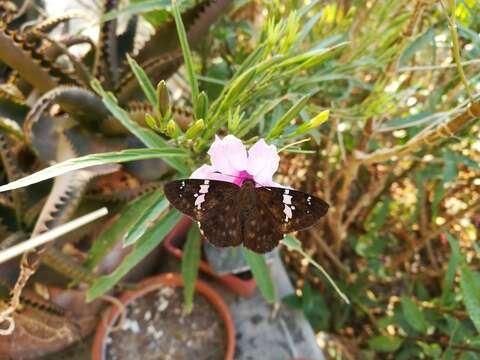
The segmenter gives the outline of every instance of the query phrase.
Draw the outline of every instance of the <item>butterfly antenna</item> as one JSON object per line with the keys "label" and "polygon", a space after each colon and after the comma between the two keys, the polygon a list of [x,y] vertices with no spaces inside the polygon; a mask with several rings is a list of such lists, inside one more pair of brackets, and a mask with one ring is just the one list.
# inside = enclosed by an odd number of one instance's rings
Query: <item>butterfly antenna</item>
{"label": "butterfly antenna", "polygon": [[[214,173],[220,174],[226,176],[232,177],[238,179],[242,177],[239,176],[228,174],[223,173],[219,171],[214,171]],[[251,179],[255,184],[256,185],[261,185],[259,186],[264,187],[266,186],[262,184],[257,182],[253,179]]]}
{"label": "butterfly antenna", "polygon": [[230,174],[226,174],[219,171],[214,171],[214,173],[220,174],[225,176],[234,177],[232,178],[237,178],[237,179],[241,177],[239,176],[232,175]]}

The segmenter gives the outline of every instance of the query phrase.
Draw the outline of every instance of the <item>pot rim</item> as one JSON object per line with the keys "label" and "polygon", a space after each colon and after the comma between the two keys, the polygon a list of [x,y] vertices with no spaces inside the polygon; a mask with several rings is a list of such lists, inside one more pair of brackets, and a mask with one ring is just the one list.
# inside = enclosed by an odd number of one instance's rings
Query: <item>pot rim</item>
{"label": "pot rim", "polygon": [[[223,322],[226,332],[226,343],[225,360],[232,360],[234,355],[235,345],[235,331],[232,318],[228,307],[218,292],[204,282],[197,279],[195,286],[196,293],[204,296],[220,316]],[[180,273],[165,273],[146,278],[140,283],[141,289],[128,291],[124,292],[119,299],[121,303],[125,305],[133,300],[162,287],[183,287],[183,279]],[[120,311],[119,306],[112,305],[103,313],[102,318],[99,323],[94,338],[92,349],[92,360],[104,360],[104,340],[112,322],[118,315]]]}

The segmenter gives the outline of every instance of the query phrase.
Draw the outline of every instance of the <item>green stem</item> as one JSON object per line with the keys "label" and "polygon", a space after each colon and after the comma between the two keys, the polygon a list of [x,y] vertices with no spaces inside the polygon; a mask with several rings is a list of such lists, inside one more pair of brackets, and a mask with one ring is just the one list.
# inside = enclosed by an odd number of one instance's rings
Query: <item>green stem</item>
{"label": "green stem", "polygon": [[456,8],[455,4],[455,0],[450,0],[451,17],[447,15],[452,42],[453,47],[452,49],[452,53],[455,61],[456,67],[462,82],[464,85],[471,102],[473,102],[473,95],[472,93],[464,72],[461,61],[457,30],[455,8]]}

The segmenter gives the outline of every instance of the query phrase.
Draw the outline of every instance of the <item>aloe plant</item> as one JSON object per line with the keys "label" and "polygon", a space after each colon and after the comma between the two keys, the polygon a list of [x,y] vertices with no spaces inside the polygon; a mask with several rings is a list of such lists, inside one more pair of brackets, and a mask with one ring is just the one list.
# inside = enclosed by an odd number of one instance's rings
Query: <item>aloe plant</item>
{"label": "aloe plant", "polygon": [[[132,225],[137,222],[135,234],[125,234],[138,242],[131,256],[140,261],[162,240],[157,235],[142,247],[143,238],[160,227],[150,228],[151,222],[168,215],[157,194],[162,178],[177,171],[186,172],[187,151],[169,144],[165,131],[159,133],[147,128],[145,114],[157,115],[156,108],[143,93],[142,86],[147,78],[155,83],[168,80],[181,66],[183,59],[173,16],[154,27],[152,36],[139,49],[133,42],[140,28],[139,15],[135,12],[130,16],[125,30],[119,35],[117,18],[103,21],[101,17],[119,9],[119,2],[106,0],[101,6],[99,39],[93,39],[77,34],[54,34],[55,29],[78,17],[78,12],[54,18],[41,19],[33,8],[22,9],[35,16],[35,21],[26,24],[28,17],[11,3],[11,14],[6,12],[0,27],[0,60],[3,81],[0,87],[0,149],[5,183],[17,180],[55,162],[65,164],[70,162],[70,169],[59,168],[54,181],[24,190],[14,190],[3,195],[1,206],[2,248],[9,247],[29,236],[33,237],[46,232],[87,211],[100,201],[109,205],[112,215],[129,210],[124,204],[154,194],[152,205],[157,206],[156,213],[148,212],[149,217],[142,220],[140,213],[134,213]],[[17,308],[17,302],[31,301],[30,290],[21,291],[29,277],[39,269],[36,281],[43,282],[53,269],[61,280],[53,285],[67,286],[66,278],[72,280],[72,287],[82,283],[93,284],[106,267],[101,261],[89,261],[98,257],[96,242],[86,264],[81,258],[63,250],[81,240],[96,241],[95,227],[101,226],[107,235],[112,219],[82,229],[51,244],[43,245],[22,258],[22,262],[11,261],[1,265],[0,283],[13,290],[12,298],[5,292],[1,299],[1,311],[7,314],[10,308]],[[209,26],[225,13],[231,3],[227,0],[209,1],[183,7],[182,17],[187,41],[197,43],[207,34]],[[169,120],[175,121],[179,128],[187,129],[193,122],[190,106],[170,104]],[[66,346],[79,337],[64,337],[60,343],[46,345],[35,352],[40,354]],[[41,309],[38,314],[22,315],[14,311],[12,318],[20,330],[24,316],[32,316],[33,323],[48,314]],[[118,232],[100,254],[104,257],[124,235]],[[72,46],[85,43],[91,48],[82,55],[71,51]],[[115,179],[120,179],[110,193],[104,188]],[[11,349],[4,356],[24,356]],[[69,320],[64,322],[65,327],[75,326],[75,320]],[[54,328],[39,331],[38,336],[43,336]],[[175,223],[169,227],[161,226],[164,235]],[[144,77],[138,83],[138,68]],[[130,162],[125,167],[111,163]],[[46,178],[53,176],[49,168]],[[124,110],[117,107],[116,98]],[[153,165],[155,173],[148,171]]]}

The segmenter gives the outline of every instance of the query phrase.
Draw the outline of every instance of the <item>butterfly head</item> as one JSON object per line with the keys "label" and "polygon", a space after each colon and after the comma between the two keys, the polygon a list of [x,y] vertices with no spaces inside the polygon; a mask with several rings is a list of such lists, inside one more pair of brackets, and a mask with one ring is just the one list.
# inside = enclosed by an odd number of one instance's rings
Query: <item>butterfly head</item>
{"label": "butterfly head", "polygon": [[255,181],[252,179],[244,179],[241,185],[242,188],[249,189],[254,189],[255,187]]}
{"label": "butterfly head", "polygon": [[222,173],[218,171],[215,171],[215,173],[228,177],[232,179],[232,180],[228,182],[231,182],[240,187],[245,187],[246,184],[249,188],[254,188],[256,184],[255,180],[254,182],[254,177],[247,172],[247,171],[243,170],[238,173],[238,175],[234,175]]}

